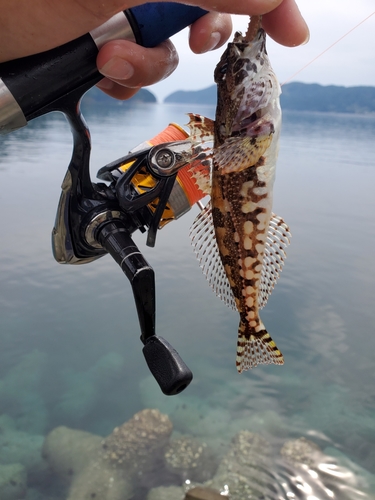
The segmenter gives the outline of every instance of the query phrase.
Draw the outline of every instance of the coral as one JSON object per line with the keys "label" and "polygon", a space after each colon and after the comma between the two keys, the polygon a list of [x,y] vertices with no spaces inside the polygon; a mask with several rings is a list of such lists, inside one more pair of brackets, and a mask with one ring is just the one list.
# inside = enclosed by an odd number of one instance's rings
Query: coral
{"label": "coral", "polygon": [[172,431],[172,424],[167,416],[162,414],[157,410],[145,409],[132,417],[129,421],[118,427],[105,439],[99,437],[86,432],[73,430],[63,427],[56,428],[46,438],[43,449],[43,455],[57,475],[70,485],[68,500],[91,500],[95,498],[102,500],[127,500],[133,497],[136,488],[152,484],[160,470],[163,453]]}
{"label": "coral", "polygon": [[217,465],[213,454],[208,447],[206,443],[197,440],[189,436],[183,436],[171,439],[165,451],[164,457],[166,468],[169,472],[177,476],[180,480],[184,481],[187,479],[197,482],[202,482],[211,478],[215,471]]}
{"label": "coral", "polygon": [[18,500],[25,497],[26,493],[26,482],[27,476],[25,468],[20,464],[10,464],[8,465],[0,465],[0,496],[1,500]]}

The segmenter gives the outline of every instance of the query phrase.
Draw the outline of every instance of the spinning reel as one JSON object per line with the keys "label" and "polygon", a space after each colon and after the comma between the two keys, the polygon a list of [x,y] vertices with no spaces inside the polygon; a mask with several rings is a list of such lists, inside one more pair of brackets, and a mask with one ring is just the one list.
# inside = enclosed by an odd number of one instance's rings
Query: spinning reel
{"label": "spinning reel", "polygon": [[173,124],[156,137],[138,147],[127,155],[101,168],[97,177],[105,182],[93,183],[90,177],[89,166],[91,147],[89,131],[80,110],[80,101],[85,92],[103,77],[96,70],[96,55],[100,47],[109,40],[121,37],[131,39],[145,46],[154,46],[191,23],[206,12],[198,8],[172,3],[142,5],[119,14],[89,34],[65,45],[44,53],[0,64],[0,131],[5,134],[26,124],[29,120],[52,111],[62,111],[69,122],[73,137],[73,154],[63,182],[52,239],[53,254],[57,262],[67,264],[82,264],[91,262],[108,253],[115,259],[131,283],[139,320],[144,355],[149,368],[164,394],[173,395],[185,389],[192,379],[192,373],[172,346],[164,339],[155,334],[155,287],[154,272],[132,239],[134,231],[147,232],[147,246],[154,246],[158,229],[187,212],[204,195],[190,178],[189,163],[192,159],[191,144],[185,131]]}

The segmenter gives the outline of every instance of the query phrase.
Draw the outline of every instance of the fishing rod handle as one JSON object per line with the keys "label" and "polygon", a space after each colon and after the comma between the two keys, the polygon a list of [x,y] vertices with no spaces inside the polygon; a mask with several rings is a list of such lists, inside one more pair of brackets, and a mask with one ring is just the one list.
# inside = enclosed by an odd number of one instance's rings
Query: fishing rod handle
{"label": "fishing rod handle", "polygon": [[140,5],[119,13],[91,32],[61,46],[42,53],[6,62],[0,64],[0,133],[5,134],[26,125],[29,120],[54,110],[59,110],[59,99],[73,92],[83,94],[104,77],[97,71],[96,60],[99,49],[109,41],[119,39],[131,40],[145,47],[154,47],[189,25],[207,12],[199,8],[170,2],[160,2]]}

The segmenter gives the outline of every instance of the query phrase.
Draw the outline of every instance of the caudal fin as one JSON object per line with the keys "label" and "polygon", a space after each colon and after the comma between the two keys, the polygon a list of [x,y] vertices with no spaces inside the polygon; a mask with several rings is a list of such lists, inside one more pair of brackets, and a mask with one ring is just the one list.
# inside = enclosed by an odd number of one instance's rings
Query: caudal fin
{"label": "caudal fin", "polygon": [[259,332],[255,332],[248,334],[244,330],[240,324],[240,328],[238,336],[237,349],[236,366],[239,373],[246,370],[253,368],[260,364],[276,364],[281,365],[285,362],[283,356],[270,336],[268,332],[264,329]]}

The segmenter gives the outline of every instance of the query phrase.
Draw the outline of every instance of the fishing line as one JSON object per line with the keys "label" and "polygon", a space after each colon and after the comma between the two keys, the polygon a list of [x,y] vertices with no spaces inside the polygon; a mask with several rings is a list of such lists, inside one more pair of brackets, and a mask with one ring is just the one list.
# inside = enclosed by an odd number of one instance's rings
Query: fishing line
{"label": "fishing line", "polygon": [[375,11],[374,11],[360,22],[352,28],[328,47],[309,62],[301,68],[285,81],[280,85],[282,86],[289,82],[297,75],[314,62],[333,47],[362,24],[375,14]]}

